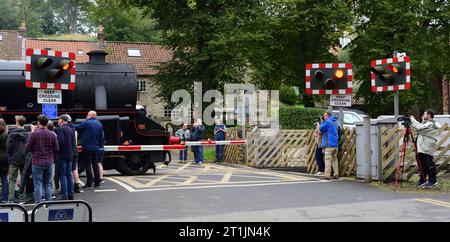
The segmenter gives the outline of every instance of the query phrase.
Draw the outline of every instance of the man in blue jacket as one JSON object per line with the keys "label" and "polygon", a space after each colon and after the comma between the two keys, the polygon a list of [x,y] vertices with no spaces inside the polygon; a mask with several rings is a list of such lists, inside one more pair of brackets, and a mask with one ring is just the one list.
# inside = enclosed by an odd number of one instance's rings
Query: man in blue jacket
{"label": "man in blue jacket", "polygon": [[[89,111],[87,116],[87,120],[79,124],[75,125],[76,130],[81,133],[82,151],[83,162],[85,163],[86,167],[87,180],[85,188],[93,187],[92,186],[93,181],[95,187],[100,187],[100,176],[98,162],[98,153],[100,148],[103,147],[104,137],[103,127],[100,122],[96,118],[98,114],[94,111]],[[92,167],[94,171],[94,174],[92,174]]]}
{"label": "man in blue jacket", "polygon": [[[329,179],[333,178],[337,179],[339,178],[339,169],[337,156],[339,143],[338,140],[338,130],[339,124],[336,117],[332,116],[332,112],[325,112],[323,115],[324,122],[319,126],[320,133],[322,134],[322,147],[324,147],[325,153],[325,171],[324,178]],[[333,169],[333,177],[331,175]]]}

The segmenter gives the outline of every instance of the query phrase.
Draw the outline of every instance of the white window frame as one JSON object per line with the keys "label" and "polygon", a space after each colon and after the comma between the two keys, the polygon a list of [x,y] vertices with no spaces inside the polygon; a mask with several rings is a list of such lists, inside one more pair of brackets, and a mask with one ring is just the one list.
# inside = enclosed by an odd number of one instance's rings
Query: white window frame
{"label": "white window frame", "polygon": [[142,55],[139,49],[127,49],[127,53],[128,57],[142,57]]}

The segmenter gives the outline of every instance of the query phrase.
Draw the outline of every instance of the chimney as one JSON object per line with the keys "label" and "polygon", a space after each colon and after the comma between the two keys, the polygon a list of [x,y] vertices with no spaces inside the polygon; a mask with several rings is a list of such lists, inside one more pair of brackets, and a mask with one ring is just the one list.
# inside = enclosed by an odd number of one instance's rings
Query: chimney
{"label": "chimney", "polygon": [[19,32],[19,36],[23,38],[25,38],[27,33],[26,24],[24,20],[21,20],[20,23]]}
{"label": "chimney", "polygon": [[105,48],[105,44],[104,29],[103,25],[99,25],[98,27],[97,38],[97,45],[100,49],[104,49]]}
{"label": "chimney", "polygon": [[87,54],[89,57],[89,64],[97,64],[95,65],[107,64],[106,61],[106,55],[109,53],[107,53],[103,50],[94,50],[87,53]]}

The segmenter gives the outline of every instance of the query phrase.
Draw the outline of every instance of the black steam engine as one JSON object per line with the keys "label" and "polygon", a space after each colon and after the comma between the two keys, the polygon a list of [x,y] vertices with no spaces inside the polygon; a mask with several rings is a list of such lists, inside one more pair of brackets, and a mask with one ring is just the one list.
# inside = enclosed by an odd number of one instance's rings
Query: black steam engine
{"label": "black steam engine", "polygon": [[[132,145],[158,145],[169,144],[170,135],[165,128],[148,117],[145,110],[136,108],[137,92],[136,72],[133,65],[125,64],[108,64],[105,60],[107,53],[103,51],[92,51],[88,53],[90,59],[88,64],[76,64],[76,81],[74,90],[62,90],[62,104],[58,105],[58,115],[68,113],[76,123],[84,120],[88,111],[93,110],[97,111],[98,117],[104,127],[105,139],[105,145],[123,145],[124,143]],[[29,122],[36,120],[42,109],[42,105],[37,103],[37,89],[27,88],[25,84],[25,62],[17,61],[0,61],[0,116],[5,119],[8,124],[14,124],[14,115],[24,115]],[[155,169],[155,162],[170,162],[170,155],[165,151],[145,151],[119,152],[105,152],[104,163],[104,169],[117,169],[120,173],[128,175],[137,175],[144,174],[150,168]]]}

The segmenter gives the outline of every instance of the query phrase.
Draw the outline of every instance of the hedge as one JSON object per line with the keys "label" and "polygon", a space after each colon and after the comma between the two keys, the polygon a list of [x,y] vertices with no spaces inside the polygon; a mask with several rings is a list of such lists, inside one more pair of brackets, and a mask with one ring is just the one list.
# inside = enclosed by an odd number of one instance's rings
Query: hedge
{"label": "hedge", "polygon": [[306,108],[299,106],[281,106],[279,112],[279,121],[282,129],[314,129],[314,123],[318,121],[318,117],[322,115],[327,110],[315,108]]}

